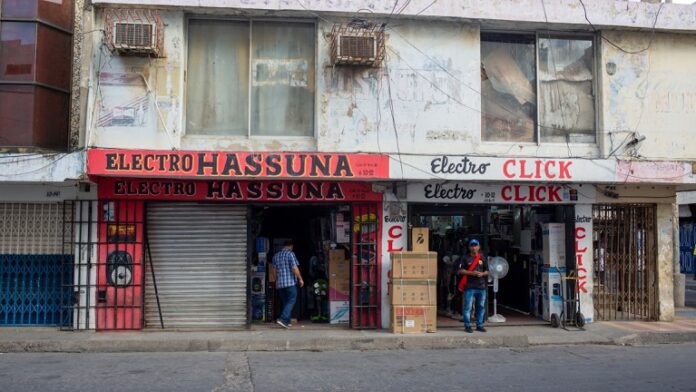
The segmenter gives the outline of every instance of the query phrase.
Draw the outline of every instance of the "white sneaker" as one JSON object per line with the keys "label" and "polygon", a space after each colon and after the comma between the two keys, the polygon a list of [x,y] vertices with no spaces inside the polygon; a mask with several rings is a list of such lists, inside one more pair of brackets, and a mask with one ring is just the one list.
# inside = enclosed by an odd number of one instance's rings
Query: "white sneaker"
{"label": "white sneaker", "polygon": [[275,322],[279,325],[286,329],[289,329],[289,325],[285,324],[282,320],[279,319]]}

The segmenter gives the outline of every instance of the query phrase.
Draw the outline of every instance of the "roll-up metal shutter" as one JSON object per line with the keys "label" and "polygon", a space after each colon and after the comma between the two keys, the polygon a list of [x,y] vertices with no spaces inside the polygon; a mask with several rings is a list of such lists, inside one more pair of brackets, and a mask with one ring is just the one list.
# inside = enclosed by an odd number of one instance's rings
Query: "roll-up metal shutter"
{"label": "roll-up metal shutter", "polygon": [[[165,328],[217,328],[240,327],[246,325],[247,267],[247,238],[246,207],[233,205],[182,203],[163,203],[147,205],[147,228],[153,266]],[[150,263],[146,263],[145,321],[147,327],[159,327],[160,323]]]}

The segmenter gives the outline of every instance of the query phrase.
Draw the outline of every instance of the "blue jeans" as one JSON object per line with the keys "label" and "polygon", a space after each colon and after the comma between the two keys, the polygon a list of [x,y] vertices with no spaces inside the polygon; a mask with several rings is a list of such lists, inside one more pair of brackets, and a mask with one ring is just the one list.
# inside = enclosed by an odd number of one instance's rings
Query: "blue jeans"
{"label": "blue jeans", "polygon": [[483,327],[485,311],[487,290],[483,289],[465,289],[464,293],[463,314],[463,320],[465,327],[471,327],[471,314],[474,298],[476,298],[476,327]]}
{"label": "blue jeans", "polygon": [[289,324],[291,319],[293,309],[296,301],[297,295],[297,288],[298,287],[294,286],[287,287],[278,289],[278,293],[282,304],[282,310],[279,319],[286,324]]}

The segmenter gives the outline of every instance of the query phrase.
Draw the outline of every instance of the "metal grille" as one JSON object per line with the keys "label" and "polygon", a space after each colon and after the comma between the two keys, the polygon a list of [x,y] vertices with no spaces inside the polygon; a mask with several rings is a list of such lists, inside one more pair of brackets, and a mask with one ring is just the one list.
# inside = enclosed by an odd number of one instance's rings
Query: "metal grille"
{"label": "metal grille", "polygon": [[61,318],[60,305],[70,294],[63,283],[70,280],[72,256],[63,252],[63,213],[71,213],[71,208],[60,203],[0,203],[0,326],[56,326],[71,322],[69,317]]}
{"label": "metal grille", "polygon": [[182,328],[225,328],[245,326],[247,321],[246,301],[247,291],[247,244],[246,207],[237,205],[182,203],[154,203],[147,206],[149,260],[146,266],[145,321],[147,327]]}
{"label": "metal grille", "polygon": [[72,201],[74,212],[64,218],[66,244],[65,249],[73,255],[74,265],[64,267],[64,273],[71,276],[63,280],[71,293],[70,298],[61,304],[62,319],[70,318],[72,322],[61,327],[67,330],[82,330],[86,329],[109,330],[136,330],[142,328],[142,270],[144,225],[143,212],[143,203],[138,201]]}
{"label": "metal grille", "polygon": [[115,27],[115,46],[140,47],[149,47],[153,45],[153,26],[149,24],[121,23],[117,23]]}
{"label": "metal grille", "polygon": [[684,274],[689,274],[691,275],[696,274],[696,258],[693,253],[694,249],[694,245],[696,245],[696,224],[690,223],[685,224],[681,224],[679,230],[680,254],[680,272]]}
{"label": "metal grille", "polygon": [[351,327],[357,329],[375,329],[379,327],[379,302],[380,298],[379,287],[379,250],[378,246],[379,240],[379,209],[377,204],[355,204],[353,208],[353,242],[351,282]]}
{"label": "metal grille", "polygon": [[372,23],[362,20],[356,20],[349,23],[333,25],[331,34],[330,51],[333,65],[346,65],[379,67],[384,59],[385,55],[385,24]]}
{"label": "metal grille", "polygon": [[594,299],[595,315],[597,320],[656,320],[658,316],[657,287],[656,211],[655,205],[637,205],[593,205],[594,255]]}

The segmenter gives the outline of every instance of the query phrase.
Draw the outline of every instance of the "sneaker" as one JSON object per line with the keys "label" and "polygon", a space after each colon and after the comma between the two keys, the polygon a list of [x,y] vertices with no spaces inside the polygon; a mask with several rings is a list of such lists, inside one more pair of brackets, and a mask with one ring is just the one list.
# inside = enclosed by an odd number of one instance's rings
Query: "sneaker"
{"label": "sneaker", "polygon": [[290,328],[289,327],[289,325],[284,323],[282,320],[277,320],[276,323],[286,329]]}
{"label": "sneaker", "polygon": [[482,326],[481,327],[477,327],[476,330],[476,331],[483,332],[484,332],[484,333],[488,331]]}
{"label": "sneaker", "polygon": [[468,333],[473,333],[473,331],[471,327],[465,327],[465,332]]}

